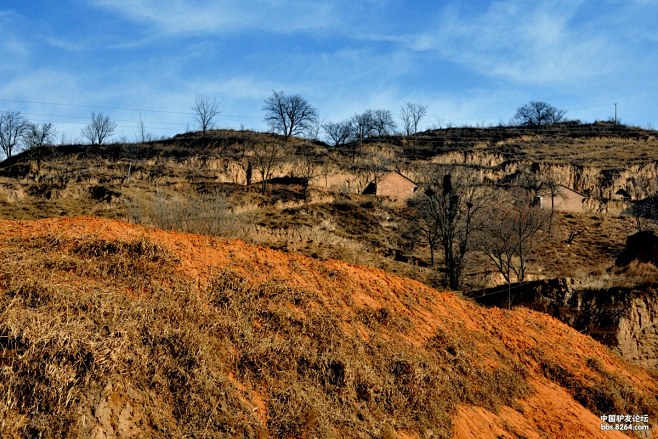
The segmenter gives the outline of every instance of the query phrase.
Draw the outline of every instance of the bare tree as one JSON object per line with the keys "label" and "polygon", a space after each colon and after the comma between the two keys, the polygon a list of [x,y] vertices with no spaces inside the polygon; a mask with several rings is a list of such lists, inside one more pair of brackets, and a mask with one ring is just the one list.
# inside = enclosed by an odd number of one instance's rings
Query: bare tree
{"label": "bare tree", "polygon": [[277,141],[271,141],[269,142],[264,142],[254,146],[253,151],[255,164],[260,173],[262,178],[261,183],[261,192],[264,194],[267,188],[267,184],[271,177],[273,172],[279,164],[283,151],[283,147],[281,143]]}
{"label": "bare tree", "polygon": [[138,129],[139,129],[138,136],[141,144],[143,145],[148,142],[155,140],[155,138],[152,134],[147,131],[144,120],[143,119],[141,113],[140,113]]}
{"label": "bare tree", "polygon": [[560,191],[562,186],[559,182],[557,175],[553,171],[549,171],[540,177],[541,194],[550,197],[551,208],[550,209],[550,215],[548,221],[548,232],[552,233],[552,225],[555,212],[555,205],[556,199],[562,199],[564,194]]}
{"label": "bare tree", "polygon": [[373,134],[375,130],[375,125],[374,112],[371,110],[367,110],[362,113],[354,115],[350,120],[352,129],[356,140],[352,148],[352,161],[354,161],[358,151],[363,145],[365,139]]}
{"label": "bare tree", "polygon": [[41,125],[29,123],[22,137],[25,148],[30,152],[30,157],[36,161],[37,170],[37,176],[41,169],[43,159],[48,152],[55,138],[56,132],[52,123],[44,123]]}
{"label": "bare tree", "polygon": [[413,243],[424,244],[428,245],[430,253],[430,266],[435,267],[435,253],[439,243],[439,232],[435,217],[432,213],[432,204],[428,198],[419,197],[408,199],[407,208],[400,213],[410,227],[407,232],[411,232]]}
{"label": "bare tree", "polygon": [[401,117],[406,136],[414,135],[415,136],[418,130],[418,127],[421,121],[427,114],[427,106],[410,102],[406,102],[401,108]]}
{"label": "bare tree", "polygon": [[24,117],[17,111],[8,111],[0,114],[0,147],[7,158],[10,158],[13,154],[18,146],[20,141],[28,130],[30,125]]}
{"label": "bare tree", "polygon": [[367,110],[362,113],[354,115],[351,119],[353,130],[360,143],[363,143],[364,139],[372,135],[375,131],[375,118],[373,110]]}
{"label": "bare tree", "polygon": [[444,276],[446,285],[453,290],[458,289],[461,284],[467,253],[471,250],[474,231],[479,227],[479,214],[485,206],[487,197],[472,175],[449,168],[442,167],[435,171],[424,185],[424,191],[416,197],[410,199],[408,205],[412,210],[418,230],[430,246],[431,258],[433,263],[433,246],[440,246],[443,253]]}
{"label": "bare tree", "polygon": [[29,149],[37,149],[52,145],[56,134],[56,131],[52,123],[43,123],[42,125],[34,124],[29,124],[22,137],[26,148]]}
{"label": "bare tree", "polygon": [[529,196],[530,203],[534,205],[539,203],[535,200],[542,200],[540,207],[543,209],[543,198],[550,198],[550,214],[548,217],[548,232],[552,232],[552,224],[555,211],[555,204],[557,200],[563,199],[563,194],[560,189],[563,186],[559,183],[559,179],[555,172],[550,169],[548,169],[541,173],[536,173],[524,172],[520,175],[519,182],[519,186],[526,191]]}
{"label": "bare tree", "polygon": [[658,184],[654,178],[640,177],[631,179],[635,199],[629,210],[635,219],[637,231],[641,231],[645,228],[647,221],[658,221]]}
{"label": "bare tree", "polygon": [[393,116],[390,110],[381,109],[373,111],[373,131],[379,136],[383,136],[388,135],[395,131],[396,127],[396,124],[393,118]]}
{"label": "bare tree", "polygon": [[[253,153],[255,144],[254,140],[248,137],[245,137],[234,143],[229,149],[230,155],[244,171],[245,179],[245,186],[250,186],[252,181],[253,171]],[[237,177],[236,179],[235,183],[238,183]]]}
{"label": "bare tree", "polygon": [[302,145],[298,151],[295,166],[296,170],[302,181],[302,185],[304,201],[307,201],[308,191],[311,181],[317,177],[321,160],[317,155],[313,149],[313,145]]}
{"label": "bare tree", "polygon": [[262,109],[265,111],[265,122],[276,132],[282,133],[285,137],[289,137],[299,135],[310,130],[317,125],[318,117],[317,110],[307,102],[304,98],[299,95],[285,95],[283,91],[278,92],[274,91],[272,95],[266,99]]}
{"label": "bare tree", "polygon": [[548,214],[537,206],[534,206],[527,192],[522,190],[516,190],[511,192],[509,199],[501,201],[487,210],[485,216],[487,220],[477,238],[477,249],[481,251],[487,256],[509,285],[515,277],[518,282],[524,281],[526,276],[526,264],[528,255],[533,249],[536,242],[536,236],[548,219]]}
{"label": "bare tree", "polygon": [[103,113],[96,114],[92,112],[90,122],[86,127],[82,129],[82,135],[93,145],[102,145],[105,140],[114,133],[117,126],[116,122],[112,121],[108,116],[101,114]]}
{"label": "bare tree", "polygon": [[522,106],[517,109],[513,119],[521,126],[535,127],[549,126],[562,121],[566,113],[566,111],[557,108],[545,102],[539,101],[530,101],[529,103]]}
{"label": "bare tree", "polygon": [[338,123],[328,122],[323,124],[322,127],[325,132],[329,137],[333,143],[337,147],[341,147],[345,145],[353,136],[353,131],[352,126],[350,121],[339,122]]}
{"label": "bare tree", "polygon": [[203,134],[206,134],[208,129],[212,128],[213,120],[220,114],[219,107],[219,102],[217,102],[216,98],[212,98],[201,94],[195,94],[195,102],[191,107],[194,113],[195,118]]}
{"label": "bare tree", "polygon": [[641,200],[635,200],[631,206],[630,212],[634,217],[636,224],[637,231],[643,231],[646,227],[647,220],[654,221],[658,221],[658,193]]}

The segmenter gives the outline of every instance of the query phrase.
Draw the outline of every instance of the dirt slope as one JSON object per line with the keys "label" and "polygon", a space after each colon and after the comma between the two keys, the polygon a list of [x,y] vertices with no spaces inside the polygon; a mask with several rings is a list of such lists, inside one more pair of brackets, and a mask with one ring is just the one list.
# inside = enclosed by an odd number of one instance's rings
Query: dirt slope
{"label": "dirt slope", "polygon": [[653,429],[658,415],[658,381],[649,372],[625,362],[598,343],[550,317],[524,309],[513,310],[487,309],[448,293],[374,269],[258,248],[244,243],[145,228],[111,220],[86,217],[26,221],[0,221],[0,437],[44,436],[49,437],[483,437],[622,437],[622,433],[600,431],[600,414],[647,414]]}

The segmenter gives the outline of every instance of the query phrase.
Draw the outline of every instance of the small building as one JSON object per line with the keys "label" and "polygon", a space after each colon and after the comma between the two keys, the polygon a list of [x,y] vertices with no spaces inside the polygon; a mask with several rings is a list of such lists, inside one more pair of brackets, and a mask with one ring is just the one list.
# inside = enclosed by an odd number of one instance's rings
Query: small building
{"label": "small building", "polygon": [[[585,207],[584,203],[587,198],[587,196],[562,185],[558,185],[556,193],[553,200],[553,207],[555,211],[576,212],[585,212]],[[537,197],[537,201],[540,208],[547,209],[551,209],[551,194],[549,193],[541,196]]]}
{"label": "small building", "polygon": [[405,201],[413,195],[419,186],[414,182],[397,171],[392,171],[387,173],[377,180],[368,184],[362,193],[365,194],[394,198],[401,201]]}

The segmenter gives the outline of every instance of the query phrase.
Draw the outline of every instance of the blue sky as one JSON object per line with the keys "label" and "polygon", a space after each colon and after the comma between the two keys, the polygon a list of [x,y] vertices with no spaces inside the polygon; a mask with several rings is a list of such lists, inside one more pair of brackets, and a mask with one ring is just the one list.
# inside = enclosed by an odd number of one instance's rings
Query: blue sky
{"label": "blue sky", "polygon": [[196,127],[190,108],[197,92],[221,100],[221,113],[216,122],[218,127],[266,130],[261,109],[273,89],[301,95],[317,108],[322,121],[340,121],[366,109],[390,109],[397,118],[401,104],[408,100],[429,106],[423,129],[443,124],[466,125],[507,123],[517,107],[531,100],[543,100],[567,111],[567,117],[588,122],[612,118],[616,102],[622,123],[658,128],[658,0],[545,1],[509,0],[494,1],[304,0],[3,0],[0,4],[0,111],[19,110],[29,119],[37,122],[52,121],[67,141],[77,140],[92,111],[101,112],[118,121],[117,136],[135,139],[140,115],[150,133],[165,137]]}

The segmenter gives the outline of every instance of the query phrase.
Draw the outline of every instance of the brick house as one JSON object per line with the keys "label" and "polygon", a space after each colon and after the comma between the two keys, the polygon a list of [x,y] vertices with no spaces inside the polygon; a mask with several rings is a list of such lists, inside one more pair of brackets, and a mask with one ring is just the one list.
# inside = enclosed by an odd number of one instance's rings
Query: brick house
{"label": "brick house", "polygon": [[[587,196],[562,185],[558,185],[556,194],[553,201],[555,211],[576,212],[585,212],[584,203],[587,197]],[[540,208],[547,209],[551,208],[551,194],[546,194],[537,197],[537,202]]]}
{"label": "brick house", "polygon": [[419,186],[414,182],[397,171],[392,171],[387,173],[377,180],[368,184],[362,193],[378,196],[390,197],[401,201],[405,201],[413,195]]}

